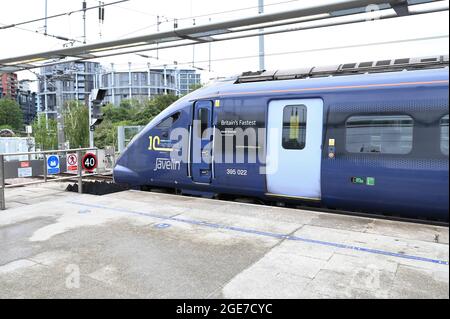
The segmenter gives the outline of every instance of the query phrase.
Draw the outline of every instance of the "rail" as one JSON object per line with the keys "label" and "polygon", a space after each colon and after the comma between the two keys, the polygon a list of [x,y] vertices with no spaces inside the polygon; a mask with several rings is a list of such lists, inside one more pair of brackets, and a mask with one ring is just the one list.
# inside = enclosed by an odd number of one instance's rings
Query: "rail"
{"label": "rail", "polygon": [[[89,172],[83,173],[82,164],[82,156],[83,152],[94,151],[96,156],[98,155],[98,148],[79,148],[75,149],[41,151],[27,152],[11,153],[0,154],[0,210],[6,210],[5,189],[49,182],[52,182],[68,180],[76,178],[78,179],[78,192],[82,194],[82,185],[83,177],[95,176],[100,174],[97,172]],[[28,156],[28,161],[30,161],[31,155],[38,155],[42,156],[43,160],[42,164],[39,163],[42,167],[43,174],[32,175],[32,177],[43,176],[43,180],[26,182],[6,185],[5,158],[13,156]],[[75,154],[76,152],[77,158],[76,175],[49,179],[49,175],[56,175],[54,174],[49,174],[48,170],[47,157],[50,154],[64,154],[66,157],[68,153]],[[113,153],[113,162],[115,157]]]}

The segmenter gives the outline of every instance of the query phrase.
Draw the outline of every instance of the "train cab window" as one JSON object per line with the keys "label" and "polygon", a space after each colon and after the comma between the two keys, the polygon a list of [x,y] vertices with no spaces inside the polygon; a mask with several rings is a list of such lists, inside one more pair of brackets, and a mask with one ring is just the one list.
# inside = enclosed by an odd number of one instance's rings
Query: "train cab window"
{"label": "train cab window", "polygon": [[207,130],[208,128],[210,123],[209,118],[209,110],[205,108],[199,108],[198,111],[198,119],[200,126],[199,124],[198,131],[198,137],[201,139],[206,129]]}
{"label": "train cab window", "polygon": [[306,138],[306,129],[307,109],[305,105],[289,105],[284,108],[283,115],[282,145],[284,149],[293,150],[300,150],[305,148]]}
{"label": "train cab window", "polygon": [[442,153],[448,156],[449,154],[449,115],[447,115],[442,118],[440,122],[441,136],[441,149]]}
{"label": "train cab window", "polygon": [[156,126],[157,129],[166,130],[171,128],[175,122],[179,119],[180,115],[180,112],[177,112],[168,117],[163,120],[157,125]]}
{"label": "train cab window", "polygon": [[346,123],[346,150],[351,153],[368,153],[391,154],[407,154],[411,152],[413,144],[413,120],[410,116],[404,115],[378,115],[374,116],[354,116],[349,118]]}

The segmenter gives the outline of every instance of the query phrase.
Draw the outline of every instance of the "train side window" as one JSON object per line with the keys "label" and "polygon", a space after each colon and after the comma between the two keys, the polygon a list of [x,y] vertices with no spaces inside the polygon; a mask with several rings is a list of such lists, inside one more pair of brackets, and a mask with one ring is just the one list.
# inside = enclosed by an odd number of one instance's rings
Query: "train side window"
{"label": "train side window", "polygon": [[198,133],[198,137],[201,138],[202,138],[203,134],[208,128],[210,123],[209,118],[209,110],[205,108],[199,108],[198,111],[198,119],[200,123]]}
{"label": "train side window", "polygon": [[442,118],[440,122],[441,136],[441,149],[442,153],[448,156],[449,154],[449,115],[447,115]]}
{"label": "train side window", "polygon": [[368,153],[391,154],[407,154],[411,152],[413,144],[413,120],[410,116],[404,115],[378,115],[374,116],[353,116],[348,119],[346,123],[346,150],[351,153]]}
{"label": "train side window", "polygon": [[168,117],[163,120],[158,124],[156,126],[157,129],[165,130],[166,129],[170,129],[173,125],[179,118],[180,116],[180,112],[177,112]]}
{"label": "train side window", "polygon": [[282,145],[284,149],[295,150],[300,150],[305,148],[306,140],[306,131],[307,109],[305,105],[289,105],[284,108],[283,115],[283,124],[282,141]]}

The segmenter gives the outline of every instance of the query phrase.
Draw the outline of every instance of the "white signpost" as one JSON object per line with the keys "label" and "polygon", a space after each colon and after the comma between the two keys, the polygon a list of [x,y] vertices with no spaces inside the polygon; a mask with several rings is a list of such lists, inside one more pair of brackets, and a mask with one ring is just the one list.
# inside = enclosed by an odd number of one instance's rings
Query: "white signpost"
{"label": "white signpost", "polygon": [[32,167],[24,167],[22,168],[18,168],[18,176],[19,178],[30,177],[32,176]]}

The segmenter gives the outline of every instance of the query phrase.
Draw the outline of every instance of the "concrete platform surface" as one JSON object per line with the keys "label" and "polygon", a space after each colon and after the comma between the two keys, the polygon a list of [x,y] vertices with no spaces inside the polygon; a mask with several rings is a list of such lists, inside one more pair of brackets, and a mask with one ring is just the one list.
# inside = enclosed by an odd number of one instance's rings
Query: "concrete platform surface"
{"label": "concrete platform surface", "polygon": [[102,196],[82,195],[64,192],[65,184],[49,184],[42,186],[7,190],[8,210],[0,212],[0,298],[449,298],[449,232],[447,227],[441,227],[272,207],[145,192],[129,191]]}

